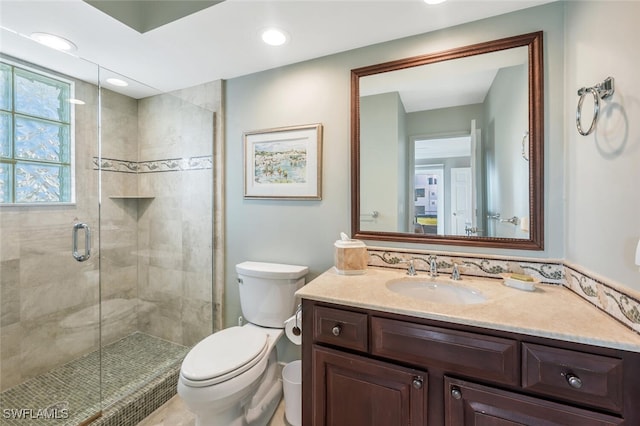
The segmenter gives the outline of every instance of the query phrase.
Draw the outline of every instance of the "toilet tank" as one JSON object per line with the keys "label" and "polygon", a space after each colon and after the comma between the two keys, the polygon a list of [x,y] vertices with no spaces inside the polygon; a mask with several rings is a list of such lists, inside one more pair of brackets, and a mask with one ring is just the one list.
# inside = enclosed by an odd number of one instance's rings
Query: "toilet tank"
{"label": "toilet tank", "polygon": [[294,292],[304,285],[308,267],[304,266],[246,261],[236,265],[236,270],[238,278],[239,292],[242,312],[245,319],[254,324],[271,328],[284,328],[284,321],[294,314],[296,308]]}

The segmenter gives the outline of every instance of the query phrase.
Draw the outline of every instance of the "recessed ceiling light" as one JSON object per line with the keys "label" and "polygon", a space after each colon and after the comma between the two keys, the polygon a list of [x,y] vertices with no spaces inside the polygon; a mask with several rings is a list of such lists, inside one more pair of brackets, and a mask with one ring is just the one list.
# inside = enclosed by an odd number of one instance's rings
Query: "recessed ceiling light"
{"label": "recessed ceiling light", "polygon": [[69,98],[68,101],[69,103],[77,105],[85,105],[85,102],[79,99],[71,98]]}
{"label": "recessed ceiling light", "polygon": [[263,41],[267,44],[274,46],[279,46],[285,44],[288,40],[288,36],[284,31],[274,28],[270,28],[263,31],[261,36]]}
{"label": "recessed ceiling light", "polygon": [[430,5],[435,5],[440,4],[446,1],[447,0],[424,0],[425,2],[426,3]]}
{"label": "recessed ceiling light", "polygon": [[77,46],[72,42],[62,37],[55,35],[47,33],[39,32],[35,32],[30,35],[30,38],[37,42],[46,46],[54,49],[68,52],[77,50]]}
{"label": "recessed ceiling light", "polygon": [[123,87],[129,86],[127,85],[129,84],[125,81],[117,78],[110,78],[106,79],[106,82],[114,86]]}

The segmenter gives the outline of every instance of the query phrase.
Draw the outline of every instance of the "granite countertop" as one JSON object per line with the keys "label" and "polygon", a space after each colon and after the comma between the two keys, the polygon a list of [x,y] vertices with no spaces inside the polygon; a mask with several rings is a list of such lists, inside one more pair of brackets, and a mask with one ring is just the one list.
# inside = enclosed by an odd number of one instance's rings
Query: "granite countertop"
{"label": "granite countertop", "polygon": [[[340,275],[333,267],[297,291],[296,295],[301,298],[418,317],[511,332],[631,351],[640,353],[640,335],[625,326],[566,288],[558,285],[538,284],[535,291],[527,291],[506,287],[501,280],[463,276],[461,281],[453,281],[443,274],[438,278],[454,285],[462,285],[479,291],[488,298],[486,302],[465,305],[436,303],[400,295],[389,290],[386,285],[387,281],[407,277],[404,270],[381,268],[369,268],[364,275]],[[427,273],[423,272],[411,279],[431,279]]]}

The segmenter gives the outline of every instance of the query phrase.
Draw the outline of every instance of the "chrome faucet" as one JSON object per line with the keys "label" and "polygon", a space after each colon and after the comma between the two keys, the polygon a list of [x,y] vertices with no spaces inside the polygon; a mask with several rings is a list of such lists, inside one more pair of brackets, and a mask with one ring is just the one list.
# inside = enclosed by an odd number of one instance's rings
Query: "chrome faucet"
{"label": "chrome faucet", "polygon": [[429,257],[430,275],[431,278],[434,278],[438,276],[437,267],[437,256],[433,255]]}
{"label": "chrome faucet", "polygon": [[461,279],[459,268],[457,263],[453,262],[453,266],[452,270],[451,279],[456,281]]}
{"label": "chrome faucet", "polygon": [[408,260],[400,261],[400,263],[406,263],[409,265],[408,266],[406,274],[410,276],[416,276],[417,274],[416,269],[415,271],[414,259],[412,259]]}

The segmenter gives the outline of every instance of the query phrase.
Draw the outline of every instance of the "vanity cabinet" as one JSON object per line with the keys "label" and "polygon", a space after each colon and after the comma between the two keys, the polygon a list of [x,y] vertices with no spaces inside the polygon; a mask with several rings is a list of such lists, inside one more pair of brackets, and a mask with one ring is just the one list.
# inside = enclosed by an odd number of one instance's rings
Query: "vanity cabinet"
{"label": "vanity cabinet", "polygon": [[426,398],[427,380],[425,372],[342,352],[314,345],[312,352],[313,366],[313,376],[317,379],[314,388],[313,424],[340,426],[366,425],[373,426],[387,426],[395,424],[410,425],[420,425],[426,422]]}
{"label": "vanity cabinet", "polygon": [[439,425],[640,425],[640,354],[612,349],[383,312],[303,299],[303,426]]}

